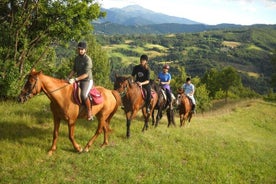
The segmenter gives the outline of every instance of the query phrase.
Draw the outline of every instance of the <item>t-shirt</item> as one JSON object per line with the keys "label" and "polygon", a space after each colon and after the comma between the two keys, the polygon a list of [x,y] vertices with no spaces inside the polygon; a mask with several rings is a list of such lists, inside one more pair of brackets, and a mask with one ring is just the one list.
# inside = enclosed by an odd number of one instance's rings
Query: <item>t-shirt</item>
{"label": "t-shirt", "polygon": [[184,92],[184,93],[188,95],[189,94],[195,90],[195,88],[193,84],[189,84],[185,83],[182,88],[183,88]]}
{"label": "t-shirt", "polygon": [[144,66],[140,65],[136,65],[133,69],[132,74],[133,77],[135,77],[135,81],[139,82],[143,82],[147,80],[150,80],[150,72],[148,68],[147,70]]}
{"label": "t-shirt", "polygon": [[[171,80],[171,76],[170,73],[167,73],[161,72],[158,74],[158,78],[159,78],[161,82],[169,82],[167,81]],[[169,84],[165,84],[161,86],[164,88],[170,90],[170,85]]]}
{"label": "t-shirt", "polygon": [[88,74],[87,80],[92,80],[92,61],[90,57],[85,54],[83,55],[79,55],[75,58],[74,63],[73,69],[77,74],[77,76],[79,76],[83,74]]}

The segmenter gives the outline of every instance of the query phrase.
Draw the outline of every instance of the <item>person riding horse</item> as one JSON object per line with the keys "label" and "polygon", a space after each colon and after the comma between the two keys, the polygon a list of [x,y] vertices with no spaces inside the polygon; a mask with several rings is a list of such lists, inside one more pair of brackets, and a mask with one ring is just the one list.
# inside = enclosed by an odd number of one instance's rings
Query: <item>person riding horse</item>
{"label": "person riding horse", "polygon": [[[93,120],[93,117],[91,113],[91,108],[92,108],[90,100],[88,97],[89,92],[93,86],[92,69],[92,61],[90,57],[86,54],[86,51],[87,47],[86,42],[79,42],[78,45],[78,56],[75,57],[73,68],[68,77],[69,79],[69,83],[71,84],[75,82],[80,82],[82,104],[86,105],[87,111],[87,120]],[[72,78],[75,73],[76,73],[77,77],[76,78]]]}
{"label": "person riding horse", "polygon": [[150,113],[150,109],[151,93],[151,87],[149,83],[150,81],[150,71],[148,65],[147,66],[148,56],[146,55],[141,55],[140,60],[140,64],[135,66],[134,67],[132,73],[132,77],[135,78],[135,82],[141,87],[146,90],[145,104],[146,108],[146,112],[149,113]]}
{"label": "person riding horse", "polygon": [[192,102],[192,108],[191,110],[193,114],[195,111],[196,102],[194,96],[195,88],[193,84],[191,82],[191,78],[187,77],[189,78],[186,78],[186,83],[183,84],[182,88],[184,91],[184,92],[189,98]]}
{"label": "person riding horse", "polygon": [[167,98],[167,101],[170,106],[171,108],[172,106],[172,97],[171,93],[172,94],[170,86],[171,76],[171,75],[168,71],[170,67],[168,66],[170,65],[165,64],[163,67],[163,71],[158,74],[158,80],[162,88],[165,90]]}

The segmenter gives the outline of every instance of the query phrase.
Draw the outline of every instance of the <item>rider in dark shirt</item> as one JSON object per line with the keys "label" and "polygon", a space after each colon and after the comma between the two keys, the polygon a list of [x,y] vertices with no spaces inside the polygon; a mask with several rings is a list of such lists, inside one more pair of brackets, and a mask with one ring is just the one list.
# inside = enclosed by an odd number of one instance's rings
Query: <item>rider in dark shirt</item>
{"label": "rider in dark shirt", "polygon": [[149,83],[150,81],[150,71],[148,65],[147,66],[148,56],[146,55],[142,55],[140,58],[140,64],[135,66],[133,69],[132,74],[133,78],[135,78],[135,83],[136,81],[138,85],[146,90],[146,97],[145,104],[147,113],[151,112],[150,111],[150,107],[151,93],[151,88]]}

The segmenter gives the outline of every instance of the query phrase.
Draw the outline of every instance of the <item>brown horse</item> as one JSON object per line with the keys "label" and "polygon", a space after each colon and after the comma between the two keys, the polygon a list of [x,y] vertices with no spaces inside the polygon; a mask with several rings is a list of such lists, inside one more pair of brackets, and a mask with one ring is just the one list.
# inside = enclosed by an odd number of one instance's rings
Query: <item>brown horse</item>
{"label": "brown horse", "polygon": [[187,124],[189,125],[193,114],[191,110],[192,110],[192,104],[188,96],[184,93],[183,89],[178,89],[178,94],[176,103],[178,107],[180,119],[180,124],[181,128],[183,125],[185,128],[185,123],[187,119],[189,123]]}
{"label": "brown horse", "polygon": [[[57,142],[60,124],[60,120],[66,120],[68,124],[69,134],[69,138],[72,143],[74,147],[78,152],[82,152],[83,150],[80,145],[78,145],[74,138],[74,132],[76,120],[79,118],[86,118],[86,108],[75,103],[73,96],[73,85],[68,83],[67,81],[58,79],[45,75],[41,71],[37,72],[33,69],[28,76],[27,81],[23,88],[18,100],[22,103],[26,101],[30,98],[38,94],[42,91],[45,93],[51,102],[50,107],[53,114],[54,122],[53,138],[52,145],[48,153],[50,156],[56,150],[57,146]],[[98,121],[98,127],[95,133],[86,145],[84,149],[87,152],[95,140],[103,130],[104,134],[104,141],[102,146],[108,145],[108,133],[110,130],[110,121],[112,117],[116,111],[119,105],[120,99],[119,95],[116,91],[112,91],[99,86],[96,87],[103,97],[104,101],[97,105],[93,105],[92,114],[96,116]]]}
{"label": "brown horse", "polygon": [[145,101],[143,97],[143,92],[142,94],[141,89],[138,85],[138,84],[132,81],[132,77],[120,76],[115,75],[114,89],[116,90],[120,93],[121,99],[124,106],[124,109],[127,121],[126,123],[127,127],[127,130],[126,135],[128,139],[130,136],[130,130],[131,120],[135,118],[139,110],[142,109],[142,111],[144,119],[144,126],[142,130],[143,131],[147,130],[148,128],[148,123],[150,116],[152,113],[157,102],[158,98],[158,97],[155,91],[155,93],[151,99],[151,104],[150,113],[146,113]]}

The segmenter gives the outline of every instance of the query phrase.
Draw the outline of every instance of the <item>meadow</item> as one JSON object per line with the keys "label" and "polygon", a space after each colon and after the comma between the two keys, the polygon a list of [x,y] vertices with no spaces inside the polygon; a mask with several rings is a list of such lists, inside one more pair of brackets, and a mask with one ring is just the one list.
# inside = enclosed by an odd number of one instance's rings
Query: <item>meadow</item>
{"label": "meadow", "polygon": [[[52,140],[53,121],[49,106],[49,101],[44,95],[40,95],[22,104],[10,101],[0,102],[0,183],[53,183],[110,183],[114,184],[129,183],[248,183],[276,183],[276,104],[267,102],[260,99],[254,99],[238,101],[229,101],[228,104],[220,103],[216,104],[212,110],[203,114],[195,114],[189,127],[180,128],[178,115],[176,119],[177,126],[168,128],[164,116],[158,128],[150,127],[147,132],[141,133],[143,122],[140,114],[131,124],[131,137],[127,140],[125,136],[126,129],[123,111],[119,109],[112,120],[111,127],[113,131],[109,137],[110,145],[104,148],[99,148],[104,138],[100,135],[88,153],[76,153],[68,138],[68,129],[65,121],[61,124],[57,150],[52,156],[48,156],[47,152],[50,147]],[[78,143],[84,146],[96,130],[97,121],[78,120],[76,127],[75,137]]]}

